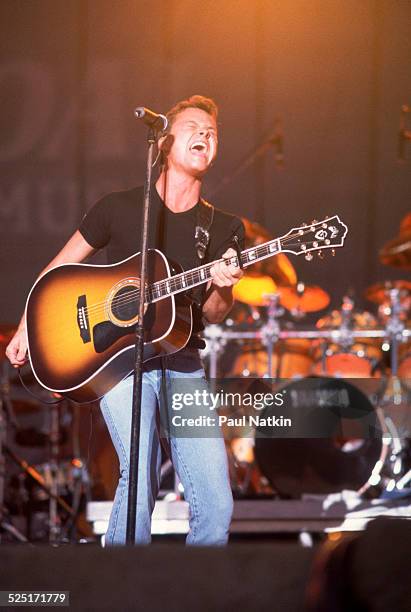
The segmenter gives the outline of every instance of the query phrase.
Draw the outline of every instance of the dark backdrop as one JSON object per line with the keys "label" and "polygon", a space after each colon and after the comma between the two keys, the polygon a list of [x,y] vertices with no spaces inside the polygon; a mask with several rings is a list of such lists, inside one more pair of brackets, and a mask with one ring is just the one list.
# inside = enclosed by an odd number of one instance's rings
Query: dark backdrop
{"label": "dark backdrop", "polygon": [[179,99],[198,92],[215,98],[220,106],[220,158],[207,180],[206,197],[273,128],[280,117],[284,131],[285,167],[277,169],[272,149],[213,197],[215,204],[258,221],[275,234],[285,233],[293,225],[338,212],[350,228],[345,248],[323,261],[292,260],[302,281],[323,285],[336,306],[349,286],[356,291],[359,308],[364,287],[377,280],[406,277],[405,273],[378,265],[378,248],[397,234],[400,220],[411,208],[411,162],[399,164],[396,158],[400,106],[411,101],[411,3],[407,0],[223,0],[149,0],[1,0],[0,81],[2,99],[0,153],[1,170],[0,205],[1,274],[2,279],[0,323],[17,322],[34,277],[63,244],[90,205],[102,194],[143,181],[145,129],[133,119],[132,109],[143,104],[163,112]]}

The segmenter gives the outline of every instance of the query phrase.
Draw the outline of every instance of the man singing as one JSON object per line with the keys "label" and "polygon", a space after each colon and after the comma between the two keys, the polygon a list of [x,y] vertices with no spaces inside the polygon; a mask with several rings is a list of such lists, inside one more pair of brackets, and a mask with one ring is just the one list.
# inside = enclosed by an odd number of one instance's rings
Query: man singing
{"label": "man singing", "polygon": [[[233,257],[237,253],[232,247],[236,236],[241,246],[244,238],[244,228],[239,218],[214,208],[204,260],[200,261],[196,241],[196,228],[201,218],[200,209],[205,206],[200,197],[203,178],[215,159],[217,152],[217,107],[213,100],[196,95],[177,104],[167,113],[168,129],[158,142],[162,158],[162,168],[152,193],[148,247],[159,249],[168,257],[189,270],[209,261]],[[193,390],[204,388],[206,384],[198,350],[203,345],[198,333],[203,329],[202,318],[213,323],[222,321],[232,306],[232,287],[242,276],[241,268],[221,261],[211,267],[211,281],[197,290],[193,304],[193,330],[187,346],[176,354],[145,362],[143,378],[136,532],[136,542],[140,544],[151,542],[151,517],[159,487],[161,452],[157,413],[163,399],[162,386],[165,380],[171,390],[174,380],[183,378],[186,385],[191,382]],[[168,445],[174,467],[184,487],[184,494],[190,509],[190,527],[186,543],[194,545],[222,545],[227,542],[233,504],[224,441],[220,435],[208,438],[169,436]],[[42,273],[59,264],[81,262],[97,250],[106,247],[109,263],[116,263],[137,252],[141,229],[141,212],[143,204],[143,187],[109,194],[95,204],[82,221],[79,228]],[[101,409],[119,458],[120,475],[106,537],[107,545],[125,544],[129,464],[133,376],[128,376],[108,392],[101,400]],[[24,317],[5,352],[13,366],[20,367],[26,362],[27,346]],[[171,411],[171,404],[167,402],[166,410]]]}

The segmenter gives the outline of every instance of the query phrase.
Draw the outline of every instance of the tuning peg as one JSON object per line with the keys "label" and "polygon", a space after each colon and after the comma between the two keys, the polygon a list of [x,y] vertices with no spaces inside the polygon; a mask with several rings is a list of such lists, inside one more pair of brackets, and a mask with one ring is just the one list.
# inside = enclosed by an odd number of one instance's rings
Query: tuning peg
{"label": "tuning peg", "polygon": [[309,253],[306,253],[305,257],[306,261],[311,261],[313,258],[313,256],[311,252],[307,252]]}
{"label": "tuning peg", "polygon": [[318,222],[318,220],[317,219],[313,219],[311,223],[312,224],[317,224]]}
{"label": "tuning peg", "polygon": [[332,249],[331,252],[331,254],[334,258],[335,254],[335,249]]}
{"label": "tuning peg", "polygon": [[323,250],[319,250],[317,253],[317,254],[320,259],[324,259],[324,255],[322,251]]}

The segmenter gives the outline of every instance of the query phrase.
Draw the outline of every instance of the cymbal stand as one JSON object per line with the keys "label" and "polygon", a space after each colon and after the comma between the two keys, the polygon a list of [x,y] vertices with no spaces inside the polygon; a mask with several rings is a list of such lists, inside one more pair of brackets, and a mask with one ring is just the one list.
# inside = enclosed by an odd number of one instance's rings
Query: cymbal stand
{"label": "cymbal stand", "polygon": [[400,298],[400,290],[397,288],[391,288],[389,292],[391,307],[391,314],[388,319],[386,329],[390,344],[391,372],[384,399],[391,400],[392,398],[394,404],[398,405],[402,403],[403,397],[401,383],[398,377],[398,366],[399,344],[403,337],[403,333],[405,326],[401,319],[402,309]]}
{"label": "cymbal stand", "polygon": [[212,324],[207,326],[204,333],[207,343],[207,347],[209,355],[209,375],[211,390],[215,392],[215,387],[218,370],[218,360],[221,353],[227,342],[222,327],[216,324]]}
{"label": "cymbal stand", "polygon": [[354,303],[352,299],[348,296],[344,296],[343,299],[341,309],[341,315],[342,319],[340,328],[342,332],[341,346],[345,349],[347,349],[351,347],[353,340],[351,332],[352,327],[352,323]]}
{"label": "cymbal stand", "polygon": [[[340,336],[339,340],[339,344],[342,348],[343,351],[347,351],[353,345],[353,317],[354,301],[348,296],[343,296],[341,308],[339,312],[341,313],[341,323],[339,327]],[[322,355],[322,374],[326,375],[327,372],[326,365],[327,350],[328,342],[324,340]]]}
{"label": "cymbal stand", "polygon": [[277,366],[275,376],[273,374],[273,352],[274,346],[279,339],[280,331],[280,327],[278,319],[283,315],[284,309],[279,306],[280,293],[274,293],[270,294],[266,294],[262,297],[268,301],[267,314],[267,322],[261,330],[262,343],[266,347],[268,360],[267,371],[267,378],[278,378],[280,371],[280,360]]}
{"label": "cymbal stand", "polygon": [[49,542],[53,544],[57,543],[59,541],[61,533],[61,526],[57,503],[58,491],[58,466],[59,444],[59,409],[58,404],[52,404],[50,414],[50,473],[51,477],[50,490],[52,494],[49,498]]}
{"label": "cymbal stand", "polygon": [[[62,540],[66,541],[75,542],[77,538],[77,534],[82,535],[82,532],[76,523],[81,507],[81,503],[84,498],[87,504],[91,499],[91,483],[86,461],[82,459],[80,443],[80,405],[72,403],[67,400],[69,408],[71,412],[70,423],[70,428],[72,433],[71,440],[72,451],[71,468],[73,480],[73,489],[71,506],[74,512],[69,518],[64,525],[60,536]],[[63,416],[62,423],[67,419],[67,411]]]}
{"label": "cymbal stand", "polygon": [[0,391],[0,544],[1,542],[2,531],[6,531],[19,541],[24,542],[28,542],[27,538],[5,518],[5,512],[4,501],[6,465],[5,464],[5,455],[7,432],[7,428],[6,415],[8,420],[15,423],[15,419],[9,393],[9,388],[8,363],[4,360],[1,366]]}
{"label": "cymbal stand", "polygon": [[[300,304],[298,302],[295,307],[290,310],[291,315],[295,321],[299,322],[303,320],[306,316],[306,312],[302,309]],[[299,281],[296,286],[296,294],[300,300],[304,295],[306,287],[303,282]]]}
{"label": "cymbal stand", "polygon": [[[390,360],[391,372],[387,382],[382,400],[380,404],[383,408],[388,406],[392,406],[399,409],[401,404],[406,401],[405,395],[402,388],[402,384],[398,376],[398,367],[399,343],[403,340],[404,336],[405,325],[401,319],[403,309],[400,298],[400,290],[397,288],[393,288],[388,291],[390,302],[390,315],[387,321],[386,330],[390,345]],[[400,475],[403,462],[402,458],[403,452],[403,446],[400,435],[398,440],[393,438],[400,429],[393,421],[389,415],[385,415],[385,419],[388,430],[391,434],[392,440],[392,444],[391,463],[396,466],[395,473]],[[411,470],[396,481],[396,489],[402,489],[411,481]],[[409,436],[411,432],[407,431],[405,435]]]}

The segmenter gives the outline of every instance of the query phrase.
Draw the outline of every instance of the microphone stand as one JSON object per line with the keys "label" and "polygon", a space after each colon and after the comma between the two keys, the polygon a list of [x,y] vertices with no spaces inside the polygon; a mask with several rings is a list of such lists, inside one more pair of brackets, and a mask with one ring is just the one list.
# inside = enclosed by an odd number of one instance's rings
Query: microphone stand
{"label": "microphone stand", "polygon": [[144,323],[145,291],[147,275],[147,252],[152,169],[154,154],[154,147],[160,132],[154,124],[148,128],[147,141],[148,145],[146,173],[144,191],[144,197],[143,218],[141,236],[141,247],[140,296],[138,307],[138,319],[135,331],[135,353],[133,386],[131,431],[130,440],[130,458],[127,516],[126,533],[126,545],[135,545],[137,491],[138,485],[139,451],[141,412],[143,354],[144,350]]}

